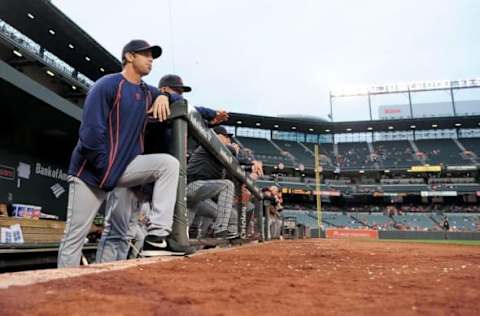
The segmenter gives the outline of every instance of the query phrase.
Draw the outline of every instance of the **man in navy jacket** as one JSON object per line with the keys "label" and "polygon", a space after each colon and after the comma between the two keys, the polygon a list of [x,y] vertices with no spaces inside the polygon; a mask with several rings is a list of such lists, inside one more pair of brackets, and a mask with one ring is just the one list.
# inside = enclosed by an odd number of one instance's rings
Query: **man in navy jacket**
{"label": "man in navy jacket", "polygon": [[145,84],[141,78],[151,72],[153,60],[161,55],[162,51],[159,46],[152,46],[142,40],[132,40],[123,48],[122,55],[123,70],[119,73],[107,75],[98,80],[89,91],[84,105],[78,143],[73,151],[69,168],[70,181],[67,220],[64,237],[60,246],[58,258],[58,267],[79,266],[82,246],[95,216],[107,193],[116,187],[132,187],[153,182],[152,210],[145,245],[151,251],[163,251],[187,254],[193,252],[192,248],[180,245],[169,237],[173,222],[173,214],[179,175],[179,162],[173,157],[166,154],[157,154],[143,155],[144,147],[144,134],[148,114],[160,121],[165,121],[170,114],[168,96],[162,95],[157,88]]}
{"label": "man in navy jacket", "polygon": [[[118,188],[109,193],[107,200],[105,214],[105,227],[97,249],[96,262],[99,263],[127,259],[130,242],[128,238],[128,233],[135,223],[131,216],[136,213],[135,205],[139,205],[135,194],[129,190]],[[171,128],[166,124],[151,124],[146,137],[146,152],[166,152],[168,149],[168,143],[171,138]],[[184,85],[181,76],[170,74],[164,76],[160,79],[159,86],[160,92],[169,95],[170,104],[183,99],[183,92],[191,92],[191,87]],[[196,106],[195,108],[201,115],[208,125],[214,125],[222,122],[228,119],[228,113],[222,110],[218,111],[205,107],[200,107]],[[151,256],[157,254],[157,251],[151,251],[147,245],[146,249],[142,249],[141,256]]]}

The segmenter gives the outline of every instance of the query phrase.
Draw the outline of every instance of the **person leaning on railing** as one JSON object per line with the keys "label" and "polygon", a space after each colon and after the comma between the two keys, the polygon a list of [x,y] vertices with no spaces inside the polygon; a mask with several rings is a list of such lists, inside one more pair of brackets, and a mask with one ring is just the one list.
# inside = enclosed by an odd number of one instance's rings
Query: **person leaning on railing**
{"label": "person leaning on railing", "polygon": [[74,267],[80,264],[81,251],[87,234],[95,216],[107,193],[117,187],[131,187],[154,182],[151,217],[145,242],[148,251],[171,251],[180,254],[188,254],[194,252],[192,248],[178,244],[170,236],[173,223],[173,216],[179,173],[179,162],[174,157],[164,154],[144,155],[144,129],[149,115],[160,121],[166,121],[170,113],[168,97],[160,93],[157,88],[149,86],[140,79],[151,72],[153,59],[160,57],[162,51],[159,46],[152,46],[142,40],[132,40],[124,46],[122,53],[123,68],[122,72],[104,76],[95,83],[88,93],[83,110],[78,142],[72,154],[68,173],[70,177],[68,211],[64,237],[59,248],[58,267]]}
{"label": "person leaning on railing", "polygon": [[[225,167],[210,153],[203,146],[199,146],[193,153],[189,160],[187,168],[187,197],[189,212],[189,226],[193,237],[196,234],[195,229],[206,226],[201,222],[208,218],[214,221],[213,226],[213,237],[230,239],[238,237],[237,227],[232,223],[237,220],[233,208],[233,203],[235,191],[234,183],[225,177],[227,176]],[[216,126],[213,129],[221,143],[228,147],[232,154],[236,156],[237,149],[231,143],[231,136],[223,126]]]}

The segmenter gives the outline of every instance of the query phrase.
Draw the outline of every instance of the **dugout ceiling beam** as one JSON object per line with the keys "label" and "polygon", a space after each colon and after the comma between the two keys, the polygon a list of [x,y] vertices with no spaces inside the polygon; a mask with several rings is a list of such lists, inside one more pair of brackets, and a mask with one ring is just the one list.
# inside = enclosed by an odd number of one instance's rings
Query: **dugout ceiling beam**
{"label": "dugout ceiling beam", "polygon": [[76,105],[61,97],[57,94],[23,74],[0,59],[0,78],[10,83],[29,94],[56,109],[79,121],[81,120],[81,114],[82,110]]}
{"label": "dugout ceiling beam", "polygon": [[119,60],[109,52],[48,0],[23,1],[15,0],[2,0],[0,3],[0,18],[61,59],[91,79],[95,81],[106,73],[117,72],[121,70],[121,64]]}

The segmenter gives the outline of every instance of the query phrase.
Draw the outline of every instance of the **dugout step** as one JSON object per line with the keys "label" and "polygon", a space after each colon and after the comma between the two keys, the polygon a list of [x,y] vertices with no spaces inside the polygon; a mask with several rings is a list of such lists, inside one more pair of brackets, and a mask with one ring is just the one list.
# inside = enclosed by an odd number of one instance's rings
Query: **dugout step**
{"label": "dugout step", "polygon": [[238,238],[232,239],[226,240],[228,239],[203,238],[205,239],[190,239],[189,241],[190,245],[196,247],[198,251],[199,250],[204,249],[208,249],[218,247],[222,248],[223,247],[238,246],[258,241],[255,239],[246,239]]}
{"label": "dugout step", "polygon": [[[0,244],[0,272],[8,272],[46,268],[56,268],[59,245],[59,243],[24,243],[22,244]],[[95,257],[97,246],[97,244],[91,243],[87,243],[83,248],[82,252],[88,261],[93,261]]]}

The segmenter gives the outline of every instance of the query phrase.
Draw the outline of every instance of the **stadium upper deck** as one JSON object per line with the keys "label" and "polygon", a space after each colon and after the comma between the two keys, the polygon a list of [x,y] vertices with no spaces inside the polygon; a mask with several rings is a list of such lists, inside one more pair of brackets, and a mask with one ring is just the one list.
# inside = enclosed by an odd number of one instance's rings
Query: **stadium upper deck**
{"label": "stadium upper deck", "polygon": [[282,166],[295,168],[299,170],[312,169],[314,165],[314,144],[319,144],[322,164],[325,170],[384,170],[399,169],[406,170],[413,166],[429,164],[445,167],[471,166],[470,170],[475,170],[479,162],[478,157],[480,150],[480,116],[472,116],[406,119],[348,122],[333,122],[278,118],[233,113],[228,123],[238,142],[256,152],[259,158],[264,160],[267,165],[274,167]]}

